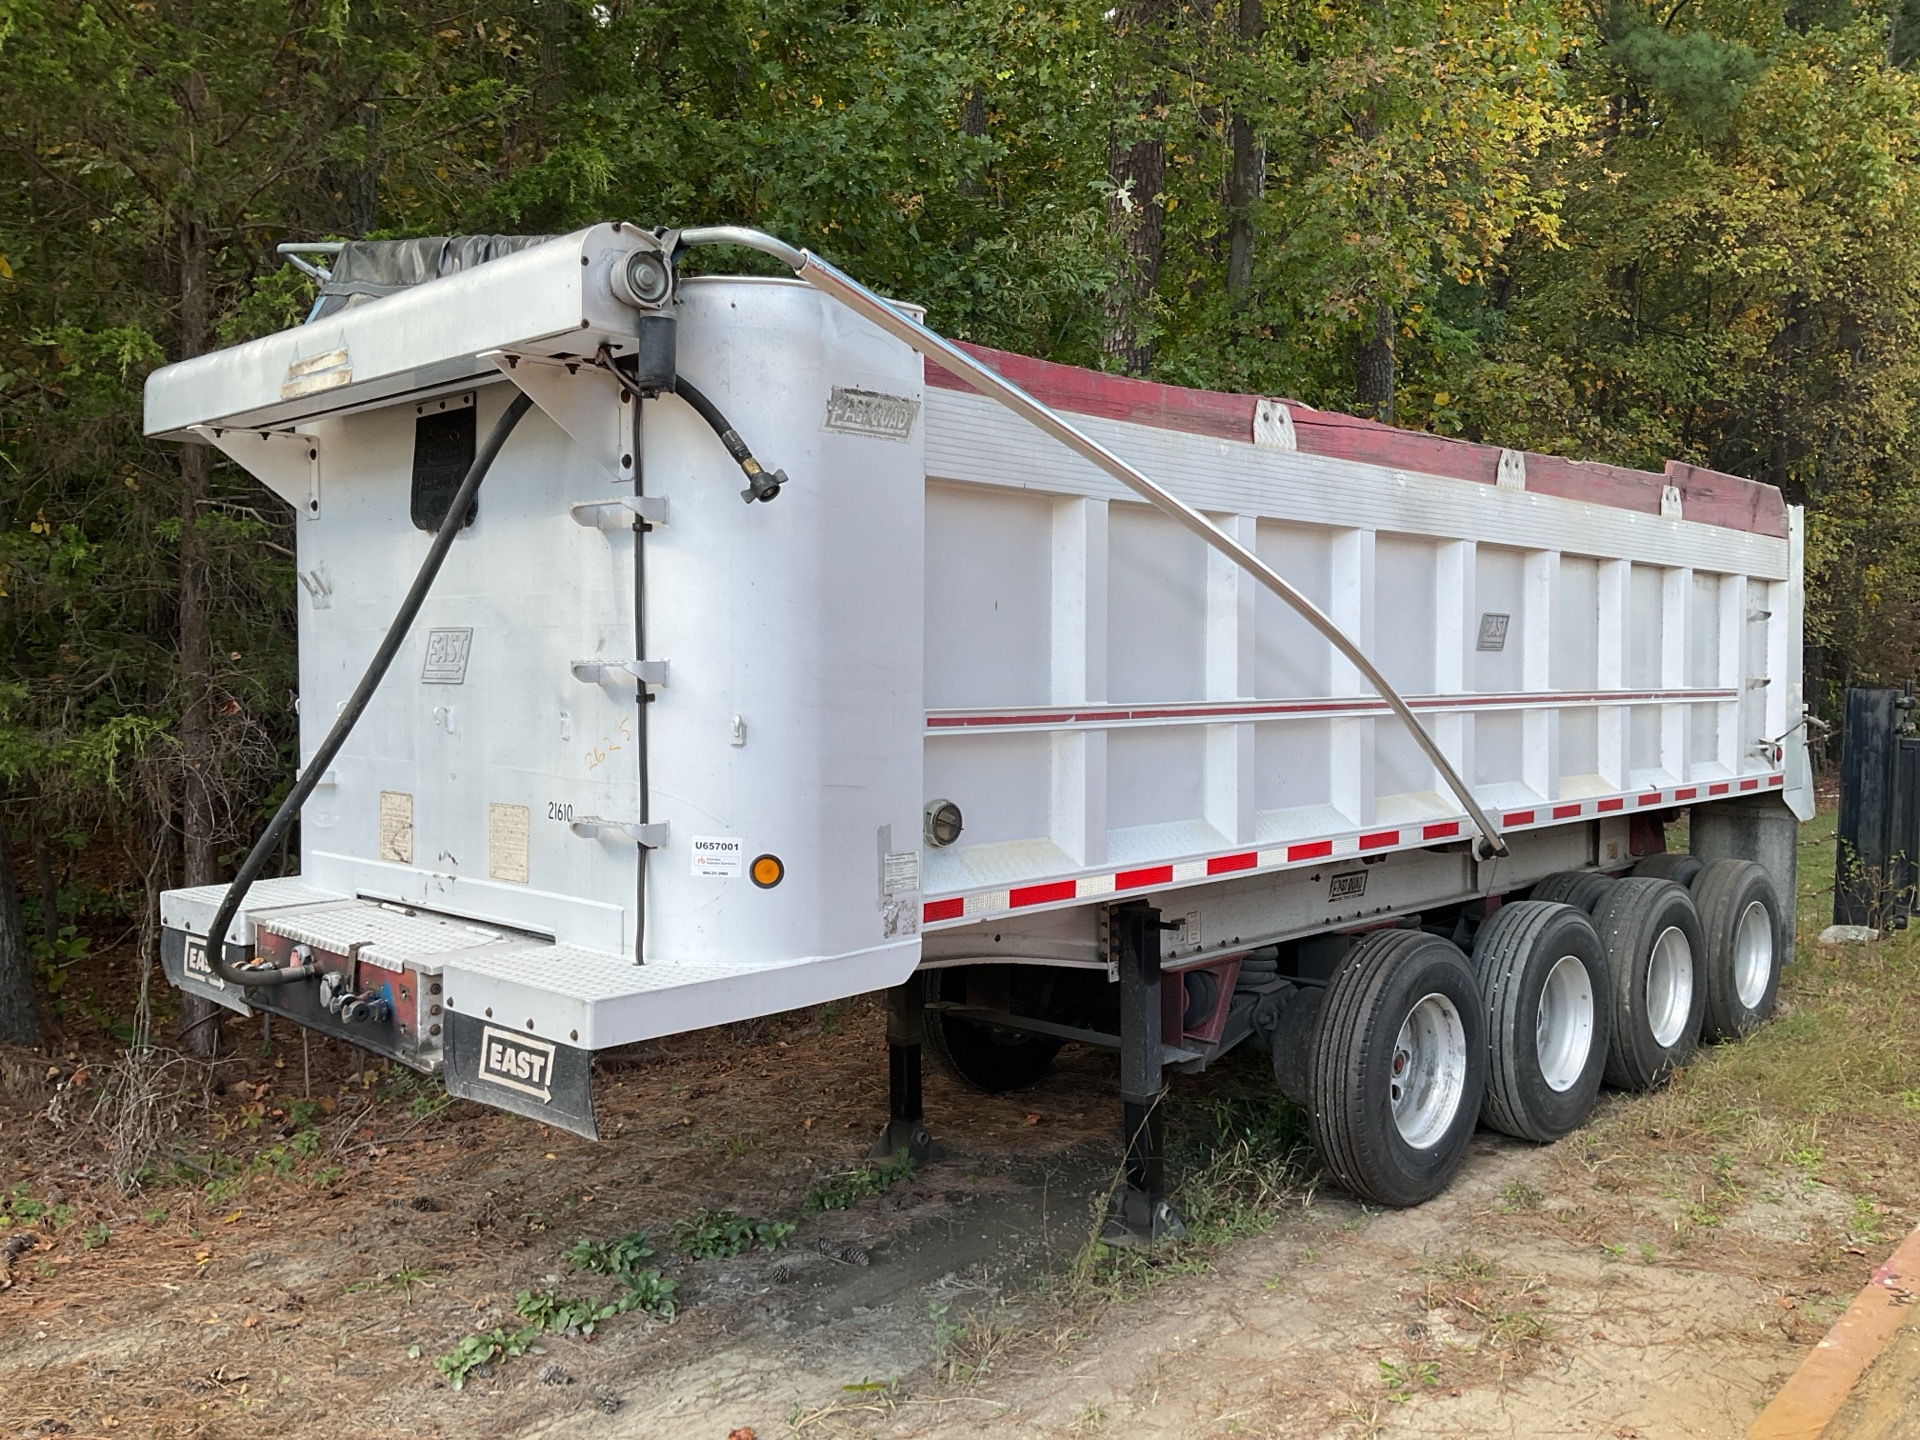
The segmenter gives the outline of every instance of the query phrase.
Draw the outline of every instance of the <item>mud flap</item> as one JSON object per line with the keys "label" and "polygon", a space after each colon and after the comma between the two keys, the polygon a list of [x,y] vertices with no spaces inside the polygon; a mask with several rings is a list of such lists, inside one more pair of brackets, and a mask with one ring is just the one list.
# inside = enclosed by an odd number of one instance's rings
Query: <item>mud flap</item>
{"label": "mud flap", "polygon": [[591,1052],[510,1029],[474,1016],[454,1012],[449,1014],[445,1053],[445,1081],[448,1094],[503,1109],[597,1140],[598,1136],[592,1101]]}
{"label": "mud flap", "polygon": [[[175,928],[163,928],[161,936],[161,957],[165,976],[175,988],[210,1000],[243,1016],[254,1013],[239,987],[228,983],[213,972],[207,960],[206,940]],[[229,943],[226,948],[226,959],[230,965],[246,964],[253,959],[251,947]]]}

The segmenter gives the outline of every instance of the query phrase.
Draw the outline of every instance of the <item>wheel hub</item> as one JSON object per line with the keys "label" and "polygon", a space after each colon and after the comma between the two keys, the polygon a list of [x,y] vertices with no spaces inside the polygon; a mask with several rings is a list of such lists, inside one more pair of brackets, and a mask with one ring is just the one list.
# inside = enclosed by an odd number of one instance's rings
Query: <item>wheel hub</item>
{"label": "wheel hub", "polygon": [[1536,1054],[1543,1079],[1554,1092],[1566,1092],[1577,1082],[1584,1071],[1591,1051],[1595,1007],[1590,978],[1585,964],[1575,955],[1565,955],[1554,964],[1541,991],[1536,1018]]}
{"label": "wheel hub", "polygon": [[1748,1010],[1756,1009],[1764,997],[1773,971],[1774,929],[1772,918],[1763,902],[1756,900],[1746,906],[1736,927],[1733,950],[1735,990],[1741,1005]]}
{"label": "wheel hub", "polygon": [[1465,1031],[1457,1009],[1446,996],[1432,992],[1414,1003],[1398,1032],[1391,1056],[1390,1100],[1394,1123],[1404,1141],[1415,1149],[1428,1149],[1438,1143],[1454,1122],[1464,1092],[1468,1067]]}
{"label": "wheel hub", "polygon": [[1648,1023],[1655,1043],[1663,1049],[1672,1048],[1681,1038],[1692,1008],[1694,971],[1691,947],[1684,932],[1678,926],[1669,926],[1656,938],[1649,957],[1646,985]]}

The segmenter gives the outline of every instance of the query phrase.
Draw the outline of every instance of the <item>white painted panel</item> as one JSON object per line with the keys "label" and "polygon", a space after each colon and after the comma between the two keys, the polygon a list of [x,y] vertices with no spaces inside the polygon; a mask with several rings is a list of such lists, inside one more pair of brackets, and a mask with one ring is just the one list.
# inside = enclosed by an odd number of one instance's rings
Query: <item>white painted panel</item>
{"label": "white painted panel", "polygon": [[1329,764],[1332,723],[1321,719],[1263,723],[1255,726],[1256,807],[1260,812],[1331,804],[1333,795]]}
{"label": "white painted panel", "polygon": [[949,799],[960,807],[965,825],[956,849],[1000,842],[1047,837],[1050,826],[1049,789],[1050,737],[1042,731],[994,735],[942,735],[931,738],[926,747],[925,785],[928,799]]}
{"label": "white painted panel", "polygon": [[[1259,587],[1255,615],[1255,693],[1263,697],[1292,698],[1327,695],[1333,649],[1298,613],[1264,587]],[[1331,531],[1264,520],[1257,525],[1256,553],[1324,611],[1331,605]]]}
{"label": "white painted panel", "polygon": [[1590,692],[1598,685],[1599,601],[1599,565],[1592,559],[1562,555],[1552,623],[1553,638],[1550,671],[1552,689],[1573,692]]}
{"label": "white painted panel", "polygon": [[1524,779],[1525,737],[1523,717],[1520,713],[1495,711],[1478,714],[1476,722],[1475,785],[1492,785],[1504,783],[1521,783]]}
{"label": "white painted panel", "polygon": [[[1525,688],[1523,635],[1526,621],[1524,592],[1525,558],[1522,552],[1481,544],[1476,551],[1475,595],[1473,625],[1474,652],[1471,661],[1472,689],[1485,693],[1515,693]],[[1483,649],[1479,639],[1483,626],[1498,626],[1504,616],[1505,632],[1500,649]]]}
{"label": "white painted panel", "polygon": [[1108,625],[1108,698],[1117,701],[1197,700],[1205,697],[1208,551],[1203,542],[1160,513],[1139,505],[1114,505],[1109,510]]}
{"label": "white painted panel", "polygon": [[1202,819],[1205,809],[1206,731],[1200,727],[1149,727],[1111,731],[1108,737],[1108,825],[1112,832],[1165,823]]}
{"label": "white painted panel", "polygon": [[1648,689],[1660,687],[1662,674],[1662,636],[1664,570],[1634,563],[1630,570],[1627,598],[1625,683],[1629,688]]}
{"label": "white painted panel", "polygon": [[[1691,688],[1711,688],[1717,685],[1720,657],[1721,595],[1723,576],[1694,572],[1691,583],[1692,599],[1686,634],[1686,685]],[[1709,745],[1705,751],[1695,750],[1696,754],[1711,753],[1713,747]]]}
{"label": "white painted panel", "polygon": [[1643,705],[1629,707],[1629,783],[1633,785],[1657,784],[1662,774],[1662,708],[1654,706]]}
{"label": "white painted panel", "polygon": [[[1574,792],[1587,793],[1600,789],[1598,736],[1598,707],[1567,707],[1558,712],[1560,782],[1553,798],[1565,798]],[[1570,784],[1577,776],[1582,783]]]}
{"label": "white painted panel", "polygon": [[1431,694],[1435,688],[1436,582],[1436,545],[1432,540],[1385,534],[1376,537],[1374,568],[1375,597],[1373,659],[1391,683],[1404,694]]}
{"label": "white painted panel", "polygon": [[1048,703],[1051,683],[1050,620],[1054,499],[984,487],[935,484],[928,486],[925,587],[927,627],[926,702],[928,708],[1030,706]]}

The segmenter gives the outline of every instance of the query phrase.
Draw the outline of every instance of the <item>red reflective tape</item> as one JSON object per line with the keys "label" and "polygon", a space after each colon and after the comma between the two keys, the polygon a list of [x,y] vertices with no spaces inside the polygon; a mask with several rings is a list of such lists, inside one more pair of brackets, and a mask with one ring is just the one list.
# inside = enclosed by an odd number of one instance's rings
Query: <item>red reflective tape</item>
{"label": "red reflective tape", "polygon": [[1291,845],[1287,849],[1287,858],[1288,862],[1327,857],[1331,855],[1333,847],[1331,840],[1317,841]]}
{"label": "red reflective tape", "polygon": [[1077,896],[1076,882],[1068,880],[1015,888],[1010,891],[1008,901],[1010,908],[1016,908],[1073,899]]}
{"label": "red reflective tape", "polygon": [[1512,812],[1505,815],[1502,822],[1504,826],[1515,826],[1530,825],[1535,822],[1535,810],[1530,810]]}
{"label": "red reflective tape", "polygon": [[1552,818],[1557,819],[1577,818],[1582,812],[1582,806],[1578,803],[1574,803],[1555,806],[1552,811]]}
{"label": "red reflective tape", "polygon": [[1710,796],[1724,795],[1729,792],[1730,786],[1728,783],[1723,782],[1709,785],[1708,792]]}
{"label": "red reflective tape", "polygon": [[951,919],[961,918],[964,914],[964,899],[956,897],[929,901],[923,905],[923,923],[929,923]]}
{"label": "red reflective tape", "polygon": [[1758,779],[1744,779],[1739,782],[1739,787],[1741,791],[1748,791],[1757,789],[1759,785]]}
{"label": "red reflective tape", "polygon": [[1254,869],[1258,863],[1257,851],[1227,856],[1215,857],[1207,861],[1207,874],[1212,875]]}
{"label": "red reflective tape", "polygon": [[1430,840],[1446,838],[1458,836],[1461,828],[1459,822],[1445,822],[1426,825],[1423,829],[1423,839]]}
{"label": "red reflective tape", "polygon": [[1768,786],[1782,786],[1784,783],[1784,775],[1776,774],[1768,778]]}
{"label": "red reflective tape", "polygon": [[1697,787],[1686,787],[1673,792],[1674,801],[1690,800],[1696,798],[1698,792]]}
{"label": "red reflective tape", "polygon": [[1636,804],[1640,806],[1659,805],[1663,800],[1662,792],[1655,791],[1637,796]]}
{"label": "red reflective tape", "polygon": [[1618,797],[1599,800],[1595,809],[1600,812],[1620,811],[1624,806],[1624,800]]}
{"label": "red reflective tape", "polygon": [[1362,835],[1358,840],[1358,848],[1362,850],[1376,849],[1398,844],[1400,840],[1400,830],[1391,830]]}
{"label": "red reflective tape", "polygon": [[1115,889],[1120,890],[1171,883],[1173,876],[1172,865],[1164,865],[1120,872],[1115,875]]}

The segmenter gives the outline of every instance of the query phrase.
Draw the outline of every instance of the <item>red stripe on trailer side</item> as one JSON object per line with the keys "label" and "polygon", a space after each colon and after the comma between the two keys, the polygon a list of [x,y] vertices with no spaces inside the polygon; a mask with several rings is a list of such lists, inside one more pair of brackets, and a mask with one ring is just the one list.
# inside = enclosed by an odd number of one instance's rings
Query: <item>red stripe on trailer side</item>
{"label": "red stripe on trailer side", "polygon": [[1781,774],[1774,774],[1768,778],[1767,782],[1769,786],[1783,786],[1785,777]]}
{"label": "red stripe on trailer side", "polygon": [[1663,799],[1662,792],[1656,791],[1643,794],[1637,797],[1636,804],[1641,807],[1661,805]]}
{"label": "red stripe on trailer side", "polygon": [[1131,889],[1171,883],[1173,876],[1173,866],[1165,865],[1119,872],[1114,876],[1115,890]]}
{"label": "red stripe on trailer side", "polygon": [[1708,788],[1708,795],[1715,796],[1727,794],[1730,789],[1730,785],[1724,782],[1711,784]]}
{"label": "red stripe on trailer side", "polygon": [[1010,890],[1008,897],[1009,908],[1019,908],[1077,898],[1077,886],[1075,881],[1067,880],[1020,887]]}
{"label": "red stripe on trailer side", "polygon": [[1695,799],[1698,793],[1697,787],[1688,787],[1680,789],[1676,789],[1673,793],[1673,798],[1675,802]]}
{"label": "red stripe on trailer side", "polygon": [[[1184,388],[1099,372],[963,343],[959,347],[1046,404],[1066,411],[1250,444],[1257,397]],[[1780,538],[1787,535],[1785,498],[1776,487],[1671,461],[1663,474],[1529,453],[1525,457],[1527,491],[1653,515],[1662,514],[1662,494],[1669,484],[1679,492],[1686,520]],[[1500,449],[1396,427],[1286,401],[1300,453],[1404,469],[1489,485],[1497,483]],[[966,392],[972,387],[929,360],[924,365],[926,382],[933,387]]]}
{"label": "red stripe on trailer side", "polygon": [[1615,812],[1624,809],[1624,799],[1617,797],[1599,800],[1596,807],[1598,812]]}
{"label": "red stripe on trailer side", "polygon": [[960,918],[964,915],[965,903],[964,898],[956,897],[925,902],[923,909],[923,924]]}
{"label": "red stripe on trailer side", "polygon": [[1257,868],[1258,864],[1258,852],[1247,852],[1239,854],[1209,858],[1206,869],[1209,875],[1229,873]]}
{"label": "red stripe on trailer side", "polygon": [[1400,830],[1390,830],[1361,835],[1358,839],[1358,848],[1363,851],[1388,847],[1398,844],[1400,839]]}
{"label": "red stripe on trailer side", "polygon": [[1552,819],[1560,819],[1577,818],[1582,814],[1582,806],[1578,803],[1553,806],[1552,813]]}
{"label": "red stripe on trailer side", "polygon": [[1503,818],[1502,824],[1509,827],[1531,825],[1535,822],[1536,812],[1532,809],[1508,813]]}
{"label": "red stripe on trailer side", "polygon": [[1331,840],[1325,840],[1291,845],[1287,847],[1287,861],[1293,862],[1327,857],[1331,855],[1333,846]]}
{"label": "red stripe on trailer side", "polygon": [[1756,790],[1759,786],[1759,781],[1756,777],[1751,779],[1742,779],[1739,783],[1739,788],[1742,792]]}
{"label": "red stripe on trailer side", "polygon": [[1434,840],[1459,836],[1461,827],[1459,822],[1444,822],[1424,826],[1422,836],[1423,840]]}

